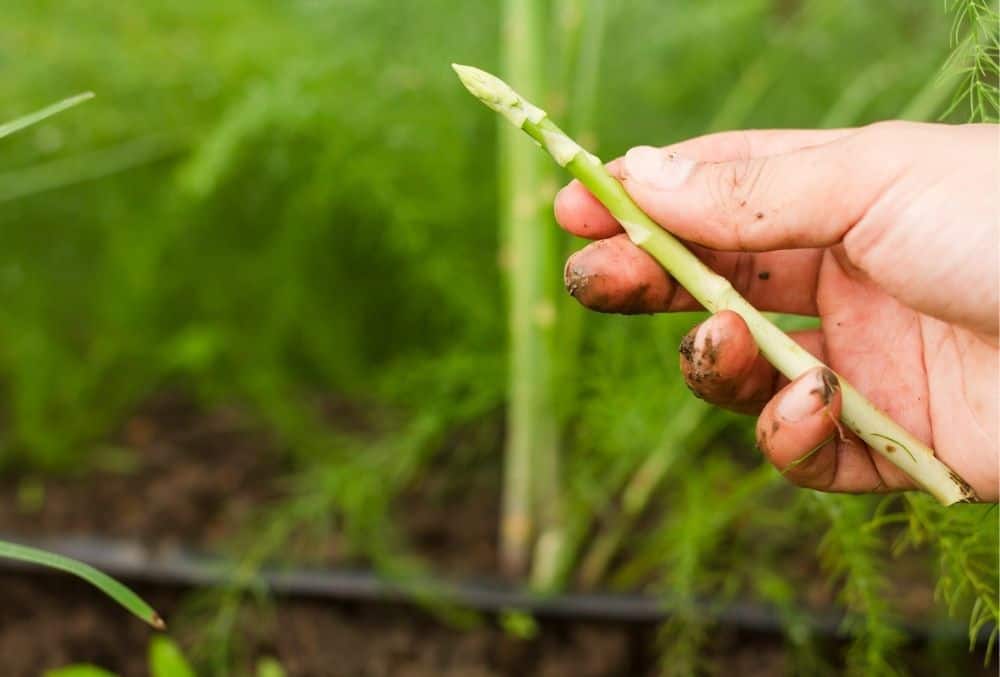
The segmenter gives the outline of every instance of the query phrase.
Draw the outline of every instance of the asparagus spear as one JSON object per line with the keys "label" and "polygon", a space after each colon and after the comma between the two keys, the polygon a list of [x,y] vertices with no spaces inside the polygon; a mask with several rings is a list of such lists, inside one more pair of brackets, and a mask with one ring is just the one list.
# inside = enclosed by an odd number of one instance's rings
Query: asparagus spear
{"label": "asparagus spear", "polygon": [[[607,172],[599,158],[586,151],[548,118],[547,113],[527,101],[502,80],[478,68],[453,64],[454,69],[465,87],[479,100],[528,134],[562,166],[585,185],[621,224],[631,241],[651,255],[711,313],[732,309],[743,318],[764,356],[790,380],[810,369],[824,365],[769,321],[737,292],[728,280],[712,271],[675,238],[658,225],[637,206],[619,182]],[[972,487],[934,456],[934,452],[878,409],[848,383],[830,370],[842,389],[842,421],[873,449],[899,468],[944,505],[978,500]]]}

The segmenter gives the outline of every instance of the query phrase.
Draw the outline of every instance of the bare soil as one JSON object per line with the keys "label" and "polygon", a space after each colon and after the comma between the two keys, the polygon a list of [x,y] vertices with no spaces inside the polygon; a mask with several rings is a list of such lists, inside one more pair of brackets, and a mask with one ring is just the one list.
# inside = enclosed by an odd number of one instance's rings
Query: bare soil
{"label": "bare soil", "polygon": [[[163,395],[132,416],[112,442],[133,452],[134,466],[104,469],[86,476],[38,479],[12,472],[0,479],[0,533],[16,536],[88,535],[134,539],[151,548],[186,547],[217,551],[263,507],[287,494],[287,472],[267,435],[234,410],[200,411],[183,398]],[[541,621],[534,639],[517,639],[497,626],[496,619],[482,618],[472,627],[455,627],[420,610],[399,605],[282,598],[263,608],[247,605],[235,625],[237,674],[251,674],[250,667],[259,656],[276,655],[291,676],[462,675],[656,675],[656,627],[650,624]],[[90,662],[127,676],[147,674],[145,652],[152,632],[81,581],[56,574],[0,573],[0,675],[15,677],[39,675],[45,670],[75,662]],[[495,574],[496,468],[481,467],[465,476],[459,492],[444,473],[431,473],[400,500],[397,513],[410,543],[442,572],[461,574]],[[711,632],[706,671],[721,675],[782,675],[792,669],[792,653],[779,636],[720,628]],[[138,589],[170,621],[182,644],[191,645],[199,628],[189,623],[190,591],[147,586]],[[958,649],[955,674],[996,674],[981,666],[981,658]],[[925,664],[923,647],[911,647],[908,659],[919,676]],[[828,648],[834,665],[842,659],[843,645],[834,641]]]}
{"label": "bare soil", "polygon": [[[501,676],[528,675],[593,677],[655,674],[655,626],[542,621],[537,638],[527,641],[510,636],[486,618],[474,628],[452,628],[413,608],[389,605],[331,603],[299,599],[283,600],[270,611],[249,610],[240,621],[239,663],[247,670],[262,656],[276,656],[291,676]],[[36,676],[44,670],[74,662],[89,662],[128,676],[147,675],[145,649],[153,632],[134,620],[80,581],[48,573],[35,576],[0,574],[3,603],[0,607],[0,653],[5,677]],[[715,642],[710,660],[727,674],[752,675],[783,674],[788,655],[779,637],[722,633]],[[172,589],[141,587],[137,590],[169,617],[179,612],[182,596]]]}

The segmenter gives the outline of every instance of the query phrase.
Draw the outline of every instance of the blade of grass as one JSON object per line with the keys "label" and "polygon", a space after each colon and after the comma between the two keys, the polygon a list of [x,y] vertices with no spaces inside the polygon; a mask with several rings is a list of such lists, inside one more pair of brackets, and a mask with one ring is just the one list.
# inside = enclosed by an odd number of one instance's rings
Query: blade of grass
{"label": "blade of grass", "polygon": [[94,97],[94,92],[84,92],[53,104],[37,111],[25,115],[9,122],[0,125],[0,138],[3,138],[65,110],[75,106]]}
{"label": "blade of grass", "polygon": [[0,174],[0,203],[77,185],[84,182],[92,181],[163,160],[182,151],[183,143],[178,139],[157,135],[131,140],[111,147],[62,158]]}
{"label": "blade of grass", "polygon": [[122,584],[87,564],[56,554],[34,548],[5,541],[0,541],[0,557],[26,562],[60,570],[77,576],[95,586],[133,614],[158,630],[166,629],[165,623],[155,610],[131,590]]}

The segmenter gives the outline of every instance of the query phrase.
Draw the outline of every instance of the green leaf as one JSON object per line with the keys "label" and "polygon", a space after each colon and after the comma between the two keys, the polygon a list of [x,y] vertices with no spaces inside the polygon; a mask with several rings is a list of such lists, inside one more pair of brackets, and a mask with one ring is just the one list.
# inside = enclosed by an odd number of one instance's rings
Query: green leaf
{"label": "green leaf", "polygon": [[537,636],[539,629],[535,619],[529,614],[519,610],[513,609],[506,609],[501,612],[499,619],[500,624],[503,630],[508,634],[522,640],[530,640]]}
{"label": "green leaf", "polygon": [[132,613],[153,627],[160,630],[165,629],[165,624],[161,617],[143,600],[127,587],[91,566],[67,557],[34,548],[5,541],[0,541],[0,557],[37,564],[56,569],[78,576],[98,588]]}
{"label": "green leaf", "polygon": [[286,672],[277,659],[270,657],[264,657],[258,661],[256,669],[256,677],[286,677]]}
{"label": "green leaf", "polygon": [[25,115],[7,123],[0,125],[0,138],[7,136],[90,99],[94,97],[94,92],[85,92],[71,97],[29,114]]}
{"label": "green leaf", "polygon": [[43,677],[118,677],[117,675],[94,665],[84,664],[76,664],[52,670],[46,671]]}
{"label": "green leaf", "polygon": [[149,664],[151,677],[195,677],[194,671],[175,642],[165,636],[157,636],[152,639],[149,649]]}

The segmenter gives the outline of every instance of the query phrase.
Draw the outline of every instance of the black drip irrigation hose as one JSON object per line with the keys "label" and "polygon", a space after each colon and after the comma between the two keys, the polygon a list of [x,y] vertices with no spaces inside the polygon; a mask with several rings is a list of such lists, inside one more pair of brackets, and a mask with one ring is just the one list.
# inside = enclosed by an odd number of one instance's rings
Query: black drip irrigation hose
{"label": "black drip irrigation hose", "polygon": [[[600,593],[567,593],[541,595],[507,584],[483,580],[448,581],[437,579],[399,581],[385,578],[370,570],[287,568],[263,568],[243,585],[248,588],[262,589],[280,597],[414,605],[431,600],[494,615],[515,610],[546,619],[647,624],[659,623],[670,617],[670,605],[666,598],[640,594]],[[90,564],[115,577],[134,582],[177,587],[201,587],[233,584],[236,569],[231,561],[218,557],[201,555],[182,548],[148,548],[134,541],[88,537],[62,537],[29,541],[14,541],[55,552]],[[695,611],[707,619],[735,629],[765,634],[783,634],[781,613],[770,605],[752,602],[714,602],[702,600],[695,603]],[[913,641],[958,640],[969,637],[965,627],[954,621],[920,622],[908,618],[902,625]],[[836,612],[805,612],[801,614],[814,633],[822,637],[843,639],[843,615]],[[0,569],[11,571],[34,569],[30,564],[0,558]],[[975,643],[985,646],[993,626],[981,630]]]}

